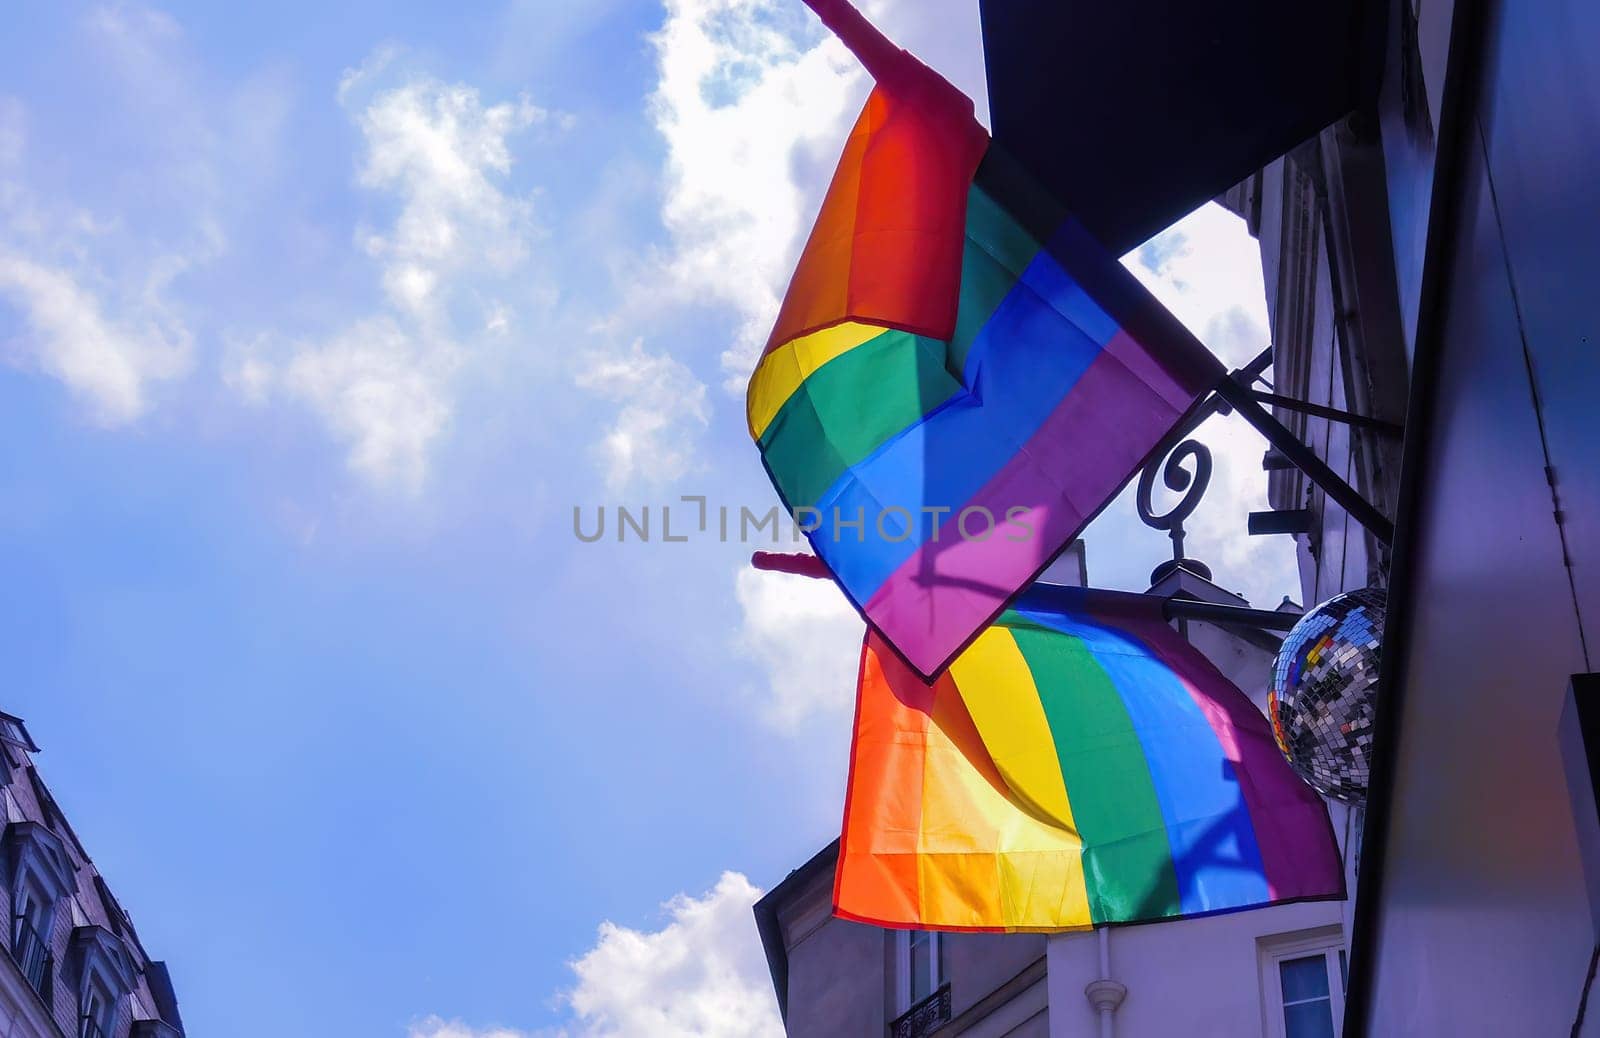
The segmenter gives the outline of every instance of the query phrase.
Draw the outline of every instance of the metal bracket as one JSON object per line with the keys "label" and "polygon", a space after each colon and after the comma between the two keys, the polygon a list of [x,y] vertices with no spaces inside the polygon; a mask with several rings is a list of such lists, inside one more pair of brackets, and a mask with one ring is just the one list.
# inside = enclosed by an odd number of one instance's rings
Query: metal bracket
{"label": "metal bracket", "polygon": [[[1163,616],[1168,620],[1195,620],[1221,625],[1272,631],[1288,631],[1300,618],[1300,614],[1212,603],[1190,598],[1175,597],[1162,600]],[[756,570],[783,572],[818,579],[832,579],[832,575],[819,558],[809,553],[777,553],[757,550],[753,553],[750,562]],[[1090,594],[1106,594],[1091,588],[1085,588]],[[1110,594],[1127,596],[1129,592],[1108,592]]]}
{"label": "metal bracket", "polygon": [[1308,509],[1290,509],[1286,510],[1254,511],[1248,514],[1247,528],[1249,535],[1292,534],[1308,533],[1311,529],[1313,518]]}
{"label": "metal bracket", "polygon": [[[1270,345],[1248,365],[1231,374],[1217,386],[1213,394],[1258,430],[1274,448],[1386,547],[1393,543],[1394,524],[1335,472],[1307,446],[1262,406],[1250,384],[1271,363],[1272,349]],[[1217,406],[1208,401],[1200,406],[1206,416],[1217,411]]]}
{"label": "metal bracket", "polygon": [[1403,427],[1395,423],[1277,394],[1253,389],[1251,394],[1259,402],[1363,429],[1367,429],[1388,436],[1399,437],[1403,435]]}
{"label": "metal bracket", "polygon": [[1201,621],[1221,625],[1277,631],[1289,631],[1301,618],[1300,614],[1225,605],[1189,599],[1173,598],[1163,602],[1163,613],[1168,620],[1180,619]]}

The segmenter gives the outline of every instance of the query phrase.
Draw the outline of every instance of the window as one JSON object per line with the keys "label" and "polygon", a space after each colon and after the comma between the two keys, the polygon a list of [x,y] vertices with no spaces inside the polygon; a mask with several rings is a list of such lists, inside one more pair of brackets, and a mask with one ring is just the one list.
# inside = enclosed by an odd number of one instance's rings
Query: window
{"label": "window", "polygon": [[901,931],[894,934],[895,967],[894,1016],[889,1024],[890,1038],[924,1038],[950,1020],[952,1013],[951,992],[945,964],[946,937],[938,933],[923,931]]}
{"label": "window", "polygon": [[16,896],[15,917],[19,929],[30,929],[42,936],[46,928],[46,917],[49,911],[48,899],[41,893],[34,882],[24,880],[20,885]]}
{"label": "window", "polygon": [[50,1001],[55,965],[50,942],[56,920],[56,906],[73,892],[74,881],[73,870],[61,840],[38,822],[22,821],[8,824],[0,841],[0,854],[9,864],[9,887],[11,910],[11,954],[34,989],[46,1002]]}
{"label": "window", "polygon": [[112,1022],[112,1015],[115,1009],[115,1000],[97,979],[85,984],[80,1012],[79,1027],[79,1038],[107,1038],[111,1034]]}
{"label": "window", "polygon": [[52,968],[49,939],[53,914],[52,902],[39,888],[36,882],[30,877],[22,880],[16,889],[13,902],[12,955],[35,991],[45,997],[51,978]]}
{"label": "window", "polygon": [[70,938],[63,976],[76,978],[76,1000],[78,1008],[77,1038],[110,1038],[121,1004],[138,983],[133,961],[121,939],[104,927],[91,924],[74,928]]}
{"label": "window", "polygon": [[940,933],[926,931],[900,931],[899,936],[899,1011],[904,1012],[936,992],[945,981],[944,958],[944,941]]}
{"label": "window", "polygon": [[1347,962],[1340,929],[1336,926],[1266,939],[1261,942],[1261,967],[1267,1035],[1271,1038],[1338,1038],[1342,1025]]}
{"label": "window", "polygon": [[39,752],[39,748],[35,745],[27,731],[25,723],[21,719],[0,711],[0,741],[35,753]]}

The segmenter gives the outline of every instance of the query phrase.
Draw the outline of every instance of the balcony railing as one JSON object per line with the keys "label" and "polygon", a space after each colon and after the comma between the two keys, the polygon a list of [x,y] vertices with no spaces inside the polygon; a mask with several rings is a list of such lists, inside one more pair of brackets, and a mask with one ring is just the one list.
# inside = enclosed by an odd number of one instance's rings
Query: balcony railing
{"label": "balcony railing", "polygon": [[48,944],[27,918],[18,917],[14,922],[13,940],[11,950],[12,957],[33,989],[48,1003],[50,998],[50,988],[53,972],[53,954]]}
{"label": "balcony railing", "polygon": [[924,1038],[945,1023],[949,1022],[952,1016],[951,991],[948,982],[932,994],[917,1003],[890,1024],[891,1038]]}

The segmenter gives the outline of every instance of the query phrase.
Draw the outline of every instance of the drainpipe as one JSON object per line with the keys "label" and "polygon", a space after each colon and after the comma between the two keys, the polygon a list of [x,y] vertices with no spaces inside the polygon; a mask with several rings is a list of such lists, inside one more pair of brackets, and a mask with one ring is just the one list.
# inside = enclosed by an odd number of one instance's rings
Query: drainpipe
{"label": "drainpipe", "polygon": [[1099,956],[1100,978],[1089,983],[1084,990],[1087,999],[1099,1015],[1100,1023],[1100,1038],[1115,1038],[1114,1014],[1126,997],[1127,987],[1110,978],[1109,929],[1102,926],[1097,932]]}

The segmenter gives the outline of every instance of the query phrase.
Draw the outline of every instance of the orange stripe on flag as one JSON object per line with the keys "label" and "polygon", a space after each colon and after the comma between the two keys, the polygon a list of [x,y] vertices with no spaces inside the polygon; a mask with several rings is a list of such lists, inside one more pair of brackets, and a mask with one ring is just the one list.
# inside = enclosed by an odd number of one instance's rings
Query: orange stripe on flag
{"label": "orange stripe on flag", "polygon": [[1042,821],[1018,802],[991,757],[951,675],[945,674],[931,687],[871,635],[864,651],[844,831],[835,888],[835,909],[841,916],[889,926],[960,930],[1055,930],[1083,928],[1091,924],[1082,868],[1082,845],[1076,831]]}

